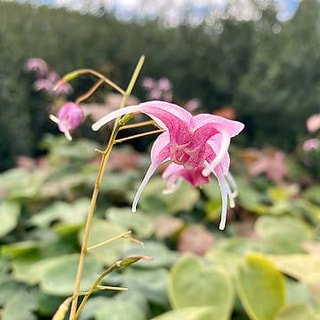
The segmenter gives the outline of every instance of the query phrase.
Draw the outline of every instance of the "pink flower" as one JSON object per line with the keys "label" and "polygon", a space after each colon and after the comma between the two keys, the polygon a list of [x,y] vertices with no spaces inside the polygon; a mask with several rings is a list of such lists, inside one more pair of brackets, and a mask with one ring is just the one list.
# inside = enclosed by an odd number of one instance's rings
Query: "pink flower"
{"label": "pink flower", "polygon": [[25,65],[26,70],[36,72],[39,77],[43,77],[48,71],[48,67],[46,63],[43,59],[39,58],[32,58],[28,59]]}
{"label": "pink flower", "polygon": [[55,90],[56,93],[59,94],[66,95],[72,92],[72,87],[68,82],[64,82],[60,84]]}
{"label": "pink flower", "polygon": [[171,82],[168,78],[164,77],[160,78],[158,82],[158,86],[161,91],[167,91],[171,89]]}
{"label": "pink flower", "polygon": [[34,86],[33,84],[35,90],[38,91],[44,90],[45,91],[51,91],[53,87],[53,83],[48,79],[44,78],[40,78],[34,82]]}
{"label": "pink flower", "polygon": [[83,120],[84,116],[83,110],[82,109],[79,105],[72,102],[66,102],[60,109],[57,117],[53,115],[50,115],[51,120],[52,120],[57,123],[60,131],[63,132],[68,140],[72,140],[72,138],[69,131],[73,130],[78,127]]}
{"label": "pink flower", "polygon": [[[167,161],[171,161],[183,168],[184,170],[180,173],[192,181],[199,181],[199,178],[204,179],[213,173],[217,176],[220,186],[223,199],[227,199],[228,194],[231,195],[230,188],[227,183],[225,177],[228,173],[229,169],[229,159],[228,150],[231,138],[241,132],[244,127],[242,123],[230,120],[210,114],[201,114],[194,116],[186,110],[174,104],[161,101],[150,101],[135,106],[131,106],[112,112],[98,121],[92,126],[93,130],[97,130],[108,122],[123,115],[138,112],[144,113],[151,117],[157,124],[157,125],[165,130],[155,141],[151,150],[151,164],[138,190],[133,202],[132,210],[136,212],[136,207],[141,194],[146,184],[159,166],[161,164]],[[195,173],[187,175],[185,170],[194,170]],[[225,202],[221,211],[226,211]],[[233,198],[229,195],[230,205]],[[195,175],[193,180],[191,180],[191,175]],[[221,229],[225,225],[221,223]],[[203,177],[199,176],[200,173]]]}
{"label": "pink flower", "polygon": [[320,146],[320,140],[316,138],[310,138],[312,139],[308,139],[303,142],[303,146],[302,146],[304,151],[309,151],[318,149]]}
{"label": "pink flower", "polygon": [[307,119],[307,128],[309,132],[316,132],[319,128],[320,130],[320,114],[316,114],[311,116]]}
{"label": "pink flower", "polygon": [[150,90],[154,87],[154,83],[155,84],[153,79],[151,77],[147,77],[145,78],[144,78],[142,82],[142,86],[146,89]]}

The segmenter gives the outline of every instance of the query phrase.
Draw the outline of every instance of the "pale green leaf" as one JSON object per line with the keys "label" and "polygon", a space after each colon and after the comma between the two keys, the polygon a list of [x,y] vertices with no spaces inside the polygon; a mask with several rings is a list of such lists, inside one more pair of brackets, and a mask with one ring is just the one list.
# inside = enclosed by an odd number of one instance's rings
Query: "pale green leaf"
{"label": "pale green leaf", "polygon": [[283,306],[285,302],[285,289],[283,277],[270,260],[263,255],[251,253],[246,256],[239,264],[238,271],[236,277],[236,282],[238,294],[245,309],[250,318],[254,320],[268,320],[273,319],[277,313]]}
{"label": "pale green leaf", "polygon": [[0,237],[1,237],[7,234],[15,228],[18,222],[18,220],[20,213],[20,208],[19,204],[15,202],[10,202],[4,201],[0,203],[0,222],[1,220],[0,227]]}
{"label": "pale green leaf", "polygon": [[234,289],[231,281],[231,277],[222,269],[211,265],[205,266],[200,258],[192,255],[187,254],[180,259],[174,266],[171,271],[169,278],[169,284],[168,288],[169,292],[169,298],[172,306],[176,309],[191,307],[212,307],[210,313],[213,319],[217,318],[221,319],[228,319],[232,309],[234,298]]}

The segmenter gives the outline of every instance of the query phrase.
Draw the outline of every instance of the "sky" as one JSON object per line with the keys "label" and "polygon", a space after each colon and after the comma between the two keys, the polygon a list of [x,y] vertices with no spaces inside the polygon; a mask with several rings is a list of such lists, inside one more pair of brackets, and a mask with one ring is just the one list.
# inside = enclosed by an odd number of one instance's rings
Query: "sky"
{"label": "sky", "polygon": [[[227,5],[229,3],[231,15],[240,20],[247,20],[259,18],[257,11],[250,5],[251,0],[184,0],[126,0],[30,0],[28,1],[37,4],[44,4],[52,6],[66,7],[75,10],[82,10],[86,7],[90,11],[94,12],[97,7],[102,4],[114,13],[119,18],[128,20],[133,18],[138,19],[144,17],[154,18],[160,16],[170,23],[175,24],[179,22],[188,10],[193,23],[201,22],[204,18],[209,19],[212,12],[216,15],[222,14]],[[286,21],[293,17],[299,5],[300,0],[273,0],[276,4],[278,12],[277,16],[280,21]],[[262,5],[269,0],[258,0]],[[20,2],[25,2],[29,0],[20,0]]]}

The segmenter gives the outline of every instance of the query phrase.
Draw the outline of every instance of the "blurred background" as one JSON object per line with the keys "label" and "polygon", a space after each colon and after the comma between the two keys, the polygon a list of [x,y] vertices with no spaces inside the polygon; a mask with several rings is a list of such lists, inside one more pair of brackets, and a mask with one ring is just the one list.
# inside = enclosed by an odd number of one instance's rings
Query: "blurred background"
{"label": "blurred background", "polygon": [[[40,57],[61,75],[74,69],[88,67],[109,75],[116,82],[125,87],[139,55],[145,54],[147,59],[134,93],[141,101],[148,98],[141,84],[144,77],[160,78],[165,77],[172,81],[173,101],[182,104],[191,99],[197,99],[203,111],[212,112],[226,107],[234,110],[238,120],[245,122],[247,128],[239,141],[246,146],[276,146],[290,152],[306,132],[305,123],[307,117],[319,111],[319,65],[320,61],[319,44],[319,2],[315,0],[305,1],[291,0],[261,1],[255,0],[229,1],[225,0],[179,1],[134,1],[53,1],[0,1],[0,62],[1,66],[0,87],[0,121],[1,137],[0,146],[1,170],[12,167],[16,155],[23,154],[33,156],[39,154],[39,142],[46,132],[55,132],[55,126],[50,123],[47,117],[47,106],[51,103],[50,98],[33,89],[34,75],[26,72],[24,66],[28,58]],[[93,81],[89,78],[72,83],[75,89],[72,98],[83,92]]]}
{"label": "blurred background", "polygon": [[[215,178],[201,188],[194,188],[186,182],[173,194],[164,196],[165,183],[158,174],[151,179],[141,197],[136,215],[131,212],[132,199],[150,162],[149,149],[156,136],[144,137],[117,145],[111,154],[100,192],[89,241],[90,246],[130,230],[134,237],[144,242],[144,247],[123,239],[88,254],[83,280],[83,290],[87,290],[99,274],[119,258],[135,255],[154,256],[154,261],[143,261],[107,276],[102,285],[129,287],[128,292],[105,291],[93,294],[79,320],[229,320],[320,320],[320,112],[320,0],[156,0],[89,0],[0,1],[0,320],[49,320],[66,297],[72,295],[83,230],[99,165],[100,155],[93,150],[106,144],[110,126],[94,134],[91,129],[92,122],[119,106],[121,97],[105,85],[81,105],[88,117],[73,133],[73,142],[67,141],[47,115],[68,100],[74,101],[93,86],[96,80],[90,74],[74,79],[60,95],[53,93],[52,86],[61,76],[78,68],[92,68],[104,74],[125,89],[141,54],[147,57],[128,104],[154,99],[160,99],[179,104],[193,113],[208,112],[245,122],[245,130],[233,140],[230,148],[231,170],[239,189],[235,208],[229,208],[226,231],[218,230],[221,208],[221,195]],[[45,74],[29,70],[35,60],[45,66]],[[122,137],[140,132],[138,128],[121,131]]]}

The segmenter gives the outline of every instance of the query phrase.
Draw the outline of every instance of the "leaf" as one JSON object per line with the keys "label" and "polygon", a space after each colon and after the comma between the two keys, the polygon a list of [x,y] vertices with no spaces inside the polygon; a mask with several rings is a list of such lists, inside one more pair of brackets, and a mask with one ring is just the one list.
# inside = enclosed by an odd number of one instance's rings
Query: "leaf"
{"label": "leaf", "polygon": [[139,237],[144,238],[150,237],[154,233],[154,229],[151,217],[141,212],[133,213],[130,208],[111,208],[107,210],[106,215],[109,221],[113,222],[129,230],[133,230]]}
{"label": "leaf", "polygon": [[36,320],[36,316],[31,312],[36,309],[36,302],[33,297],[28,291],[24,290],[16,291],[16,294],[5,304],[1,320]]}
{"label": "leaf", "polygon": [[168,304],[167,289],[167,280],[168,272],[164,269],[159,269],[143,270],[135,268],[129,268],[123,275],[123,286],[127,287],[131,292],[139,293],[144,296],[147,300],[151,301],[157,304],[166,305]]}
{"label": "leaf", "polygon": [[111,320],[147,320],[144,310],[143,310],[133,302],[131,301],[126,302],[121,299],[106,299],[103,304],[102,303],[95,313],[95,320],[104,320],[106,319]]}
{"label": "leaf", "polygon": [[[152,320],[204,320],[221,319],[215,311],[215,307],[191,307],[187,308],[183,308],[167,312],[161,315],[151,319]],[[214,318],[214,316],[218,316],[218,318]]]}
{"label": "leaf", "polygon": [[58,221],[73,225],[83,223],[87,215],[90,205],[90,199],[86,198],[81,198],[71,203],[57,201],[45,209],[41,211],[35,215],[30,219],[31,224],[38,227],[43,228],[49,227],[52,222],[56,222]]}
{"label": "leaf", "polygon": [[173,267],[170,273],[168,290],[169,294],[169,299],[174,309],[177,309],[191,307],[211,307],[210,312],[211,319],[228,319],[232,309],[234,298],[234,289],[231,282],[231,279],[223,269],[213,266],[205,266],[200,258],[187,254],[180,259]]}
{"label": "leaf", "polygon": [[292,277],[300,281],[308,283],[312,282],[319,281],[320,277],[320,271],[319,267],[320,263],[320,259],[318,256],[307,254],[295,254],[293,255],[270,255],[269,257],[272,261],[277,267],[279,269],[283,272]]}
{"label": "leaf", "polygon": [[264,216],[259,218],[256,222],[255,226],[255,230],[258,234],[265,242],[268,246],[270,252],[279,254],[300,253],[305,252],[303,247],[303,243],[310,239],[311,232],[303,222],[297,219],[290,217],[278,217]]}
{"label": "leaf", "polygon": [[274,319],[277,313],[285,303],[285,290],[283,277],[270,260],[261,254],[251,253],[246,256],[239,264],[238,271],[236,275],[236,284],[238,293],[241,301],[247,313],[251,319],[258,320],[267,320]]}
{"label": "leaf", "polygon": [[47,173],[40,170],[31,173],[23,169],[16,168],[7,171],[0,176],[0,183],[1,187],[5,189],[6,193],[6,200],[19,200],[32,199],[36,197],[40,189],[40,187]]}
{"label": "leaf", "polygon": [[[50,295],[61,296],[67,296],[72,294],[74,287],[74,283],[76,276],[79,259],[79,254],[71,254],[52,258],[49,264],[45,268],[41,276],[40,283],[41,288],[43,292]],[[97,261],[93,259],[88,256],[85,262],[83,274],[81,282],[81,292],[89,289],[102,271],[101,265]]]}
{"label": "leaf", "polygon": [[14,229],[16,227],[20,213],[20,208],[19,204],[15,202],[10,202],[4,201],[0,203],[0,222],[1,220],[0,229],[0,238],[4,236]]}
{"label": "leaf", "polygon": [[181,211],[188,211],[192,208],[199,197],[199,191],[186,182],[181,184],[181,185],[174,193],[165,195],[161,192],[166,189],[164,181],[160,178],[154,177],[147,185],[141,197],[140,206],[145,212],[149,212],[153,215],[162,215],[165,213],[175,214]]}
{"label": "leaf", "polygon": [[275,320],[302,320],[300,319],[307,320],[316,320],[315,315],[311,308],[308,305],[300,303],[299,304],[295,304],[286,306],[282,309],[280,311],[275,318]]}
{"label": "leaf", "polygon": [[171,266],[176,260],[178,255],[175,251],[170,251],[165,245],[158,242],[150,241],[146,241],[143,246],[133,243],[128,246],[122,253],[123,256],[137,256],[141,255],[148,256],[154,259],[151,261],[141,260],[134,265],[141,267],[153,268],[166,267]]}
{"label": "leaf", "polygon": [[12,258],[24,256],[33,254],[38,252],[40,248],[40,244],[38,242],[29,240],[31,241],[24,241],[1,246],[1,254],[3,257]]}

